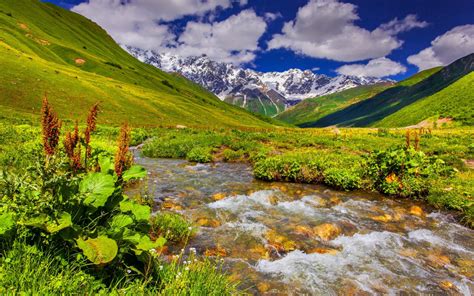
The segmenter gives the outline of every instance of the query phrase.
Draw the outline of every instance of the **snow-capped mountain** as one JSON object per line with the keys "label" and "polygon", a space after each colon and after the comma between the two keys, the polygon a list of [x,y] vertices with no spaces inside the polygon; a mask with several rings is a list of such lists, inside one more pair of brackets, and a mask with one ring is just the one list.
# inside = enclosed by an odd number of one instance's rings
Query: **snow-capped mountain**
{"label": "snow-capped mountain", "polygon": [[373,84],[385,81],[377,78],[346,76],[329,77],[321,74],[316,74],[308,70],[292,69],[282,72],[271,72],[263,73],[248,69],[240,68],[230,64],[213,61],[205,56],[183,58],[169,53],[159,53],[149,50],[144,50],[124,45],[124,49],[141,61],[149,64],[168,72],[177,72],[189,79],[201,85],[218,96],[220,99],[256,112],[271,116],[283,111],[288,107],[304,99],[333,93],[361,85]]}

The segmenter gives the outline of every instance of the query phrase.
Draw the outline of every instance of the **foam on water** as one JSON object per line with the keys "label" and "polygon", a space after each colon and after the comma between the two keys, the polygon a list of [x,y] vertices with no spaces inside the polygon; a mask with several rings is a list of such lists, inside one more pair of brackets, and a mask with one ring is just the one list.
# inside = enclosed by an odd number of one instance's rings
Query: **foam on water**
{"label": "foam on water", "polygon": [[[307,254],[299,250],[292,251],[282,258],[274,261],[266,260],[260,260],[256,266],[257,271],[273,274],[275,276],[281,276],[286,283],[301,280],[308,286],[311,291],[320,293],[337,290],[338,285],[344,279],[350,278],[355,281],[359,288],[370,293],[376,293],[373,287],[386,286],[390,283],[396,286],[398,282],[402,283],[404,278],[408,281],[419,276],[422,283],[428,284],[430,280],[430,272],[421,265],[404,260],[396,251],[403,247],[406,239],[401,235],[385,231],[383,232],[373,232],[366,234],[356,234],[352,237],[341,236],[330,242],[342,247],[342,251],[334,255],[328,254]],[[400,287],[389,292],[394,295],[405,288],[409,291],[414,289],[423,290],[425,285],[421,284],[417,287]],[[470,291],[465,282],[453,280],[454,284],[461,290]],[[402,275],[401,271],[409,272],[409,276]]]}

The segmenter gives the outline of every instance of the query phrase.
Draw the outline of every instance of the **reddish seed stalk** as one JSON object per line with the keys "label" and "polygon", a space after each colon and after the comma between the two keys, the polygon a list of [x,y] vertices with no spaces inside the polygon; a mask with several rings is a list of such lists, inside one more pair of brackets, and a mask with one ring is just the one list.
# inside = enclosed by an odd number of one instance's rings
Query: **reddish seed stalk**
{"label": "reddish seed stalk", "polygon": [[409,149],[411,144],[410,141],[410,130],[407,130],[406,133],[406,148]]}
{"label": "reddish seed stalk", "polygon": [[81,167],[81,161],[80,163],[81,156],[81,152],[79,144],[79,139],[80,141],[79,134],[78,123],[76,120],[73,132],[67,132],[63,143],[64,145],[65,151],[67,155],[71,162],[71,164],[74,170],[79,170]]}
{"label": "reddish seed stalk", "polygon": [[42,117],[41,121],[42,127],[43,142],[43,146],[44,152],[46,156],[52,156],[55,152],[59,142],[61,123],[57,116],[54,112],[48,101],[46,95],[43,99],[41,113]]}
{"label": "reddish seed stalk", "polygon": [[132,161],[132,157],[129,151],[130,134],[130,130],[127,123],[124,123],[121,128],[120,133],[118,140],[118,148],[115,157],[115,161],[114,166],[117,176],[121,177],[124,171],[130,166]]}
{"label": "reddish seed stalk", "polygon": [[91,157],[91,153],[92,151],[90,145],[90,140],[91,134],[96,128],[97,117],[99,110],[99,103],[95,103],[92,107],[89,112],[89,114],[87,118],[87,124],[86,128],[84,132],[84,141],[86,149],[85,156],[85,166],[87,169],[87,159]]}

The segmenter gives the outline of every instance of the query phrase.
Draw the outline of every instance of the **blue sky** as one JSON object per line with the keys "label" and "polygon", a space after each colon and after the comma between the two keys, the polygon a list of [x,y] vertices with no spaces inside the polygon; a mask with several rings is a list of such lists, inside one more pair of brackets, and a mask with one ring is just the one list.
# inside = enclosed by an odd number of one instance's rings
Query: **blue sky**
{"label": "blue sky", "polygon": [[423,69],[446,64],[474,51],[474,0],[348,0],[205,0],[182,0],[178,1],[162,0],[47,0],[53,3],[83,14],[103,26],[118,42],[156,51],[175,53],[183,56],[205,54],[218,61],[229,62],[261,71],[283,71],[291,68],[310,69],[316,72],[333,76],[339,73],[351,75],[389,77],[396,80],[405,78]]}

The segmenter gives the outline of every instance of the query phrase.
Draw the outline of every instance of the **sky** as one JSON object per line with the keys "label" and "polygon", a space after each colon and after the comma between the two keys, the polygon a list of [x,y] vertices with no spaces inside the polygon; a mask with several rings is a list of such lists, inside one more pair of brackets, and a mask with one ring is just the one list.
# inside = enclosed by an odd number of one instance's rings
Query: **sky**
{"label": "sky", "polygon": [[400,80],[410,76],[421,70],[449,64],[457,59],[474,52],[474,0],[228,0],[45,0],[83,15],[101,25],[118,43],[161,52],[168,52],[185,57],[205,54],[214,60],[264,72],[273,71],[283,71],[293,68],[334,76],[339,74],[390,78]]}

